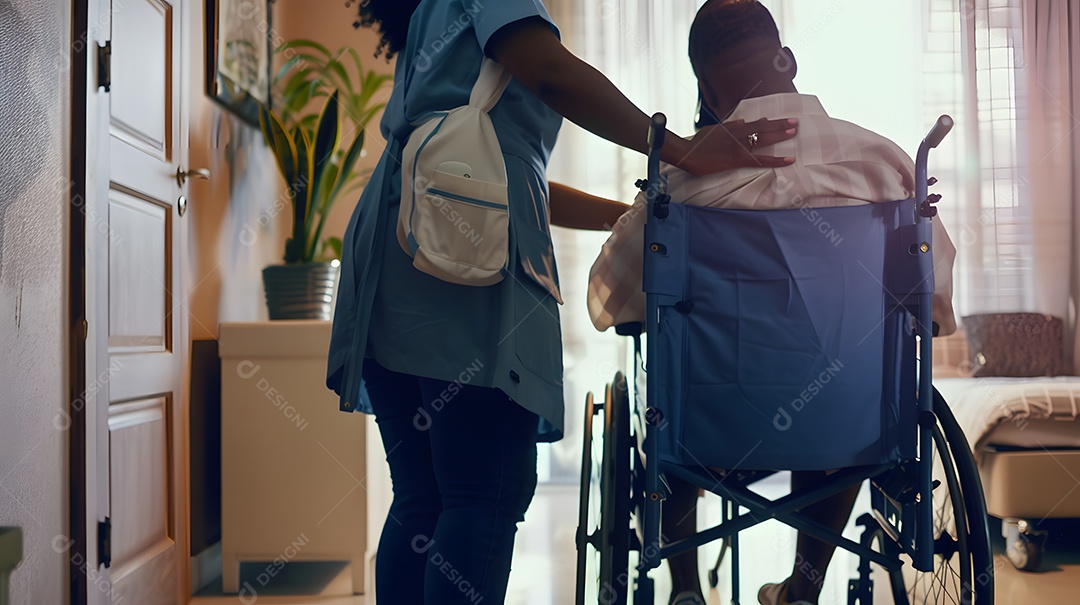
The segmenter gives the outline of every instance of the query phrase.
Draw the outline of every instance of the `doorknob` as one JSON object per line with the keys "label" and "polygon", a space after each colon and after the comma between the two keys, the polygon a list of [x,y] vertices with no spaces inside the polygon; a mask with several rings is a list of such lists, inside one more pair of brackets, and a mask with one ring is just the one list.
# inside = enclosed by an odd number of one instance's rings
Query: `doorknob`
{"label": "doorknob", "polygon": [[202,168],[189,171],[185,170],[182,166],[177,168],[176,179],[179,186],[183,187],[189,178],[207,180],[211,179],[211,174],[208,169]]}

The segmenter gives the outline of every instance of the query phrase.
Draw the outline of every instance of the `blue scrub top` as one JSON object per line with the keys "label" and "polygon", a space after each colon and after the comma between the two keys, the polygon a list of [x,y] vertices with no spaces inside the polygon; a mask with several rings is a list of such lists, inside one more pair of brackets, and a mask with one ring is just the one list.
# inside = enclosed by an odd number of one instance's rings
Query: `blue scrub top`
{"label": "blue scrub top", "polygon": [[[394,89],[380,126],[388,144],[359,201],[347,229],[328,366],[327,385],[341,396],[341,410],[372,413],[361,379],[364,360],[373,359],[390,370],[454,383],[502,389],[512,400],[540,416],[540,441],[555,441],[562,437],[564,418],[558,279],[550,236],[546,166],[563,119],[514,79],[490,114],[504,154],[509,186],[510,222],[510,260],[505,280],[493,286],[471,287],[447,283],[418,271],[398,244],[395,235],[401,191],[401,151],[415,125],[434,111],[443,111],[467,104],[491,36],[505,25],[531,17],[543,18],[558,33],[541,0],[502,0],[490,4],[474,0],[422,0],[411,20],[407,42],[397,61]],[[459,391],[448,387],[447,400]]]}

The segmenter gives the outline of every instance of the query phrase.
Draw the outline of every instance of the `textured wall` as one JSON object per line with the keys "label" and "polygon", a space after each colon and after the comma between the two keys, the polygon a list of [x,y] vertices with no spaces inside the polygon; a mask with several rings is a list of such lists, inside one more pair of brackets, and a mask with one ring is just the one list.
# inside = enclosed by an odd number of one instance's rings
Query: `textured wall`
{"label": "textured wall", "polygon": [[69,44],[69,3],[61,0],[0,0],[0,125],[0,525],[24,528],[24,561],[12,576],[13,604],[58,604],[66,602],[66,560],[50,545],[66,531],[66,436],[53,425],[65,399],[66,357],[64,314],[66,297],[67,227],[68,74],[63,56]]}

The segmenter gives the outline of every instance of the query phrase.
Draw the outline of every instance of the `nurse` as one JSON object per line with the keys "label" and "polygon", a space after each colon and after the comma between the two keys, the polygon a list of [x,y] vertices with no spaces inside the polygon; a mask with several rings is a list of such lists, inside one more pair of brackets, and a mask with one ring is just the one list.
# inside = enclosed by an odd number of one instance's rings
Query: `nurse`
{"label": "nurse", "polygon": [[[549,224],[596,230],[615,223],[627,207],[546,182],[546,165],[564,117],[619,145],[645,153],[649,118],[627,100],[604,76],[566,50],[541,0],[360,0],[360,25],[377,26],[383,38],[377,52],[397,57],[394,88],[380,127],[388,143],[348,225],[326,383],[340,395],[341,410],[375,413],[391,473],[394,497],[380,540],[376,564],[376,599],[387,604],[503,603],[506,592],[515,532],[535,492],[537,443],[561,439],[564,419],[559,304],[561,300]],[[507,276],[495,286],[473,287],[446,283],[415,269],[395,237],[401,190],[401,153],[415,122],[431,112],[466,105],[485,55],[500,63],[514,78],[490,114],[504,153],[509,185],[510,246]],[[662,159],[697,175],[746,166],[783,166],[793,160],[751,155],[750,146],[765,147],[795,136],[794,124],[785,119],[705,128],[691,141],[669,134]]]}

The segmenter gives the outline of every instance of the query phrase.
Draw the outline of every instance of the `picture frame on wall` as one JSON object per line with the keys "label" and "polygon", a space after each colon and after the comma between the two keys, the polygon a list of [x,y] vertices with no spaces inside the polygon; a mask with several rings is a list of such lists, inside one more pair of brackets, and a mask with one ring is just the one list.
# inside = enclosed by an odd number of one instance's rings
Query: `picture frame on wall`
{"label": "picture frame on wall", "polygon": [[272,0],[206,0],[206,92],[209,97],[246,122],[257,127],[259,123],[259,104],[271,107],[272,55]]}

